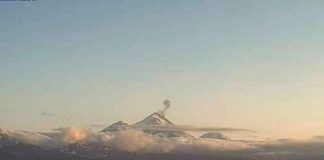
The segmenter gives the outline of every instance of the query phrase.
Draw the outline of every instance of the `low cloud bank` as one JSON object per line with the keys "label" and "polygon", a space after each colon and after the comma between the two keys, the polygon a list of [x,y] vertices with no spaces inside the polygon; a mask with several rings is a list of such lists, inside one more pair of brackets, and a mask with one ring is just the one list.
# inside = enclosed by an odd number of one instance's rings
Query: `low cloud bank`
{"label": "low cloud bank", "polygon": [[234,142],[218,140],[194,139],[190,139],[162,138],[147,134],[139,130],[128,130],[117,132],[109,133],[93,132],[89,130],[72,127],[62,128],[54,129],[55,132],[51,133],[35,134],[30,133],[28,134],[16,134],[20,132],[12,132],[10,135],[19,141],[35,145],[42,146],[46,145],[54,148],[76,143],[84,143],[105,145],[121,150],[132,152],[164,153],[184,153],[188,152],[200,154],[203,153],[211,153],[215,151],[231,151],[246,150],[254,148],[253,146],[240,142]]}
{"label": "low cloud bank", "polygon": [[137,130],[127,130],[118,132],[108,133],[104,133],[92,132],[88,130],[78,129],[79,128],[68,127],[70,128],[65,128],[57,129],[60,131],[59,136],[56,136],[56,140],[62,142],[66,145],[78,142],[79,143],[88,143],[105,145],[121,150],[132,152],[164,153],[185,153],[187,152],[200,154],[203,153],[211,153],[215,151],[230,151],[249,150],[255,147],[241,142],[234,142],[218,140],[194,139],[196,140],[188,139],[162,138],[147,134],[141,131]]}
{"label": "low cloud bank", "polygon": [[324,159],[324,139],[322,138],[314,137],[314,138],[307,140],[282,139],[280,140],[269,142],[258,143],[254,144],[259,148],[255,151],[255,155],[261,157],[265,160],[313,160],[311,159],[317,160]]}
{"label": "low cloud bank", "polygon": [[255,132],[255,131],[247,129],[237,128],[231,128],[213,127],[199,127],[187,125],[167,125],[163,126],[149,125],[143,125],[145,126],[137,125],[131,125],[128,127],[136,129],[147,129],[157,131],[195,131],[212,132],[250,132]]}
{"label": "low cloud bank", "polygon": [[75,143],[84,143],[104,145],[120,150],[131,152],[152,153],[163,153],[186,154],[206,155],[211,156],[221,156],[228,155],[240,157],[246,157],[247,159],[264,160],[311,160],[324,159],[324,136],[316,136],[308,140],[302,140],[284,139],[273,141],[248,141],[244,142],[240,141],[227,141],[219,140],[197,139],[172,139],[156,137],[137,130],[129,130],[112,133],[99,133],[88,130],[71,127],[66,128],[60,128],[55,130],[55,133],[41,134],[26,132],[6,132],[11,136],[21,142],[35,145],[51,147],[60,147]]}

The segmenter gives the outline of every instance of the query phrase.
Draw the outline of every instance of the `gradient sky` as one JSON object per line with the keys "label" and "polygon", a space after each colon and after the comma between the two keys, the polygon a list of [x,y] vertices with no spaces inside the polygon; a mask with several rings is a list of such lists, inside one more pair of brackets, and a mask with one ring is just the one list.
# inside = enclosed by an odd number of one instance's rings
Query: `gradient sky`
{"label": "gradient sky", "polygon": [[176,123],[210,126],[249,128],[276,137],[308,137],[324,133],[324,1],[237,1],[163,0],[157,1],[95,0],[38,0],[34,2],[0,2],[0,127],[33,130],[42,130],[69,125],[86,127],[95,124],[107,125],[118,120],[134,122],[163,107],[162,103],[165,98],[171,99],[172,106],[167,114],[168,118]]}

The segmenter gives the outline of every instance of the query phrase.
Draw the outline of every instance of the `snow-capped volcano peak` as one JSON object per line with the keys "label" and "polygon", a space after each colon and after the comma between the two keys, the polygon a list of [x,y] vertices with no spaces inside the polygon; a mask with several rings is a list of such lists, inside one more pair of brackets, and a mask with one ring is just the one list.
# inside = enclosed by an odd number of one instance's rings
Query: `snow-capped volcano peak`
{"label": "snow-capped volcano peak", "polygon": [[150,127],[159,126],[175,126],[175,125],[161,114],[157,112],[155,112],[150,115],[142,120],[134,124],[135,126],[144,127],[149,127],[145,129],[142,130],[145,132],[156,136],[170,138],[180,137],[187,138],[194,138],[193,136],[182,131],[171,131],[155,130],[154,128],[150,128]]}
{"label": "snow-capped volcano peak", "polygon": [[140,126],[159,125],[174,125],[173,123],[160,114],[156,112],[153,113],[147,117],[140,121],[134,124]]}
{"label": "snow-capped volcano peak", "polygon": [[207,139],[211,139],[222,140],[231,141],[231,139],[224,135],[224,134],[216,132],[211,132],[203,134],[200,138]]}
{"label": "snow-capped volcano peak", "polygon": [[171,131],[157,130],[153,127],[166,126],[176,126],[172,122],[165,118],[164,116],[157,112],[154,112],[142,120],[132,125],[129,125],[121,121],[115,123],[100,131],[101,132],[116,132],[129,129],[130,128],[134,128],[139,129],[149,134],[154,135],[161,137],[173,138],[174,137],[194,138],[192,135],[188,134],[183,131]]}
{"label": "snow-capped volcano peak", "polygon": [[107,127],[100,131],[101,132],[111,132],[124,130],[128,129],[128,124],[122,121],[119,121]]}

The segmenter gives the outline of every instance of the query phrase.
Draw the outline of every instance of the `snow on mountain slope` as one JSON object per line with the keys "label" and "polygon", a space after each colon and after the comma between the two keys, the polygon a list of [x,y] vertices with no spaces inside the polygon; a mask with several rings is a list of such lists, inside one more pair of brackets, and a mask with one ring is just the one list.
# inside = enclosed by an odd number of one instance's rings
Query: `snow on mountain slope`
{"label": "snow on mountain slope", "polygon": [[[136,126],[175,126],[175,124],[170,121],[166,118],[160,114],[156,112],[154,112],[154,113],[150,115],[142,120],[134,124]],[[182,131],[164,131],[151,129],[147,128],[149,129],[143,129],[144,132],[160,137],[169,138],[194,138],[193,136],[189,134]]]}
{"label": "snow on mountain slope", "polygon": [[100,131],[101,132],[113,132],[125,130],[129,128],[127,123],[126,123],[122,121],[119,121],[107,127]]}
{"label": "snow on mountain slope", "polygon": [[152,127],[167,126],[174,126],[176,125],[160,114],[156,112],[154,112],[142,120],[132,125],[128,125],[128,124],[122,121],[117,122],[107,127],[100,131],[101,132],[113,132],[125,130],[132,128],[138,129],[143,131],[146,133],[157,136],[161,137],[170,138],[194,138],[193,136],[189,134],[182,131],[169,131],[157,130]]}
{"label": "snow on mountain slope", "polygon": [[154,112],[154,113],[150,115],[142,120],[134,124],[139,126],[143,125],[141,126],[154,125],[174,125],[173,123],[160,114],[156,112]]}
{"label": "snow on mountain slope", "polygon": [[4,143],[8,144],[9,143],[22,143],[34,145],[38,146],[42,146],[46,147],[51,145],[53,143],[53,139],[45,135],[39,133],[24,131],[17,131],[2,129],[0,129],[0,140],[2,144]]}
{"label": "snow on mountain slope", "polygon": [[221,133],[215,132],[211,132],[203,134],[200,138],[209,139],[215,139],[220,140],[231,141],[231,139]]}

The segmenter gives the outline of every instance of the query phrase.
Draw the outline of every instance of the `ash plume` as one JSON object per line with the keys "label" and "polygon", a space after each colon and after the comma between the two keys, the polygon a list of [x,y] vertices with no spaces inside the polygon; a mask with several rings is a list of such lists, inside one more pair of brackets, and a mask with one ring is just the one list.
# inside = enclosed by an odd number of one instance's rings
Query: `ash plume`
{"label": "ash plume", "polygon": [[170,109],[171,103],[167,98],[163,103],[164,107],[163,109],[158,112],[158,113],[164,117],[165,117],[165,115],[166,111],[169,107]]}

